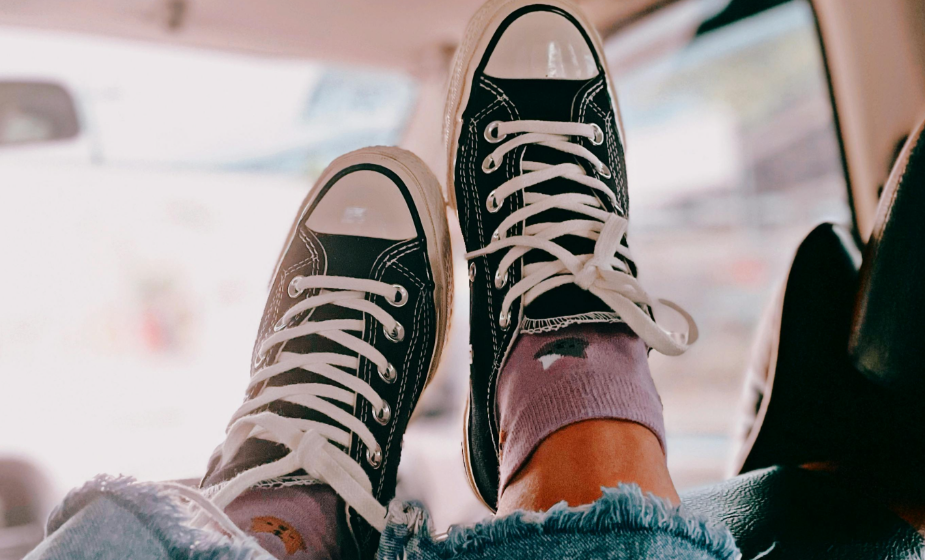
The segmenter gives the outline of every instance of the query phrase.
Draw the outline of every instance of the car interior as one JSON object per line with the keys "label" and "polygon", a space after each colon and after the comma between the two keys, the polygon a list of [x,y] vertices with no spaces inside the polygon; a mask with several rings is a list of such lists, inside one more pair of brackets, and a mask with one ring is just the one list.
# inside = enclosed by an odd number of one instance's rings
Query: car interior
{"label": "car interior", "polygon": [[[684,498],[689,506],[729,523],[745,556],[772,550],[783,557],[816,558],[914,557],[923,551],[921,534],[883,503],[920,494],[917,472],[923,456],[915,446],[918,374],[913,372],[920,346],[910,344],[906,336],[919,328],[908,304],[896,305],[899,296],[911,288],[910,263],[900,255],[898,246],[915,238],[915,197],[905,194],[915,190],[922,164],[921,129],[909,138],[887,183],[870,239],[862,252],[847,231],[834,224],[821,224],[798,247],[779,306],[768,318],[768,327],[758,341],[765,345],[751,374],[761,378],[754,385],[755,416],[737,461],[738,475],[712,488],[693,491]],[[825,468],[832,460],[843,465],[860,465],[866,475],[861,478]]]}
{"label": "car interior", "polygon": [[[621,103],[637,244],[652,290],[680,300],[701,323],[702,342],[689,356],[670,361],[652,356],[652,371],[666,407],[670,466],[680,485],[684,506],[729,526],[745,558],[925,558],[925,521],[907,506],[925,502],[923,426],[925,297],[917,281],[922,262],[914,256],[925,236],[925,120],[925,3],[914,0],[578,0],[601,33]],[[286,147],[213,165],[230,172],[289,173],[301,183],[339,150],[370,139],[337,112],[340,103],[363,103],[386,116],[372,138],[416,151],[442,178],[447,165],[440,114],[451,60],[467,20],[482,1],[437,2],[422,0],[256,3],[233,0],[151,0],[130,5],[114,0],[5,3],[0,9],[0,35],[27,31],[268,60],[322,61],[334,68],[360,68],[378,77],[360,79],[330,70],[300,118],[321,130],[349,129],[324,146]],[[93,165],[108,165],[107,146],[91,135],[92,111],[80,105],[83,94],[51,79],[0,66],[0,183],[8,190],[9,161],[42,167],[73,142]],[[446,418],[459,419],[466,380],[432,386],[411,429],[421,443],[407,445],[398,494],[433,504],[445,496],[468,495],[466,505],[452,512],[433,509],[439,526],[473,521],[487,515],[459,474],[441,482],[444,465],[459,459],[459,433],[445,429]],[[22,558],[41,538],[42,521],[57,498],[44,474],[53,459],[28,460],[32,449],[21,444],[5,446],[6,427],[0,430],[0,560]],[[281,181],[271,193],[287,220],[298,194]],[[203,473],[184,467],[154,472],[164,478],[194,480]],[[465,340],[452,343],[444,369],[465,362]],[[0,349],[13,341],[14,321],[0,318]],[[257,191],[240,202],[235,224],[262,199]],[[149,360],[157,367],[181,368],[169,353]],[[0,381],[21,362],[5,361],[0,350]],[[106,105],[108,92],[93,92],[96,105]],[[185,197],[198,178],[176,188]],[[181,208],[178,220],[201,219]],[[154,297],[155,320],[166,305]],[[416,460],[427,449],[441,458]],[[679,266],[690,273],[681,282],[674,271]],[[213,368],[217,362],[202,359],[195,366]],[[128,169],[115,155],[113,168]]]}

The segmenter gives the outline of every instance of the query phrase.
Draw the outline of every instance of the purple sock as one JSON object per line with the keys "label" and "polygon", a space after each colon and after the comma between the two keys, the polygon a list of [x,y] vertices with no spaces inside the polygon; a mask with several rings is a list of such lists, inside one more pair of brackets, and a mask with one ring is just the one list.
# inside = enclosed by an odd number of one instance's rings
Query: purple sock
{"label": "purple sock", "polygon": [[346,524],[344,503],[330,487],[321,485],[260,488],[249,490],[233,501],[225,510],[234,523],[254,538],[266,550],[281,560],[343,560],[356,555]]}
{"label": "purple sock", "polygon": [[502,445],[500,489],[504,488],[545,438],[567,425],[586,420],[607,418],[632,421],[645,426],[656,435],[665,450],[664,425],[661,402],[649,371],[646,345],[624,324],[581,324],[546,333],[520,334],[500,375],[497,390],[497,403]]}

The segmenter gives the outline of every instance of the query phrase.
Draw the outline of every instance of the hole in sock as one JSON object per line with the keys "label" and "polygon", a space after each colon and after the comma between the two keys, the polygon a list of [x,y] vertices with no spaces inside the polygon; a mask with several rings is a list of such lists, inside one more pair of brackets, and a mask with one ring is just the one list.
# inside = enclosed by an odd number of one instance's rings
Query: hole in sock
{"label": "hole in sock", "polygon": [[322,485],[304,485],[273,488],[255,488],[244,493],[232,502],[225,511],[235,524],[255,538],[260,545],[280,560],[340,560],[353,556],[355,548],[344,514],[345,508],[344,503],[330,487]]}

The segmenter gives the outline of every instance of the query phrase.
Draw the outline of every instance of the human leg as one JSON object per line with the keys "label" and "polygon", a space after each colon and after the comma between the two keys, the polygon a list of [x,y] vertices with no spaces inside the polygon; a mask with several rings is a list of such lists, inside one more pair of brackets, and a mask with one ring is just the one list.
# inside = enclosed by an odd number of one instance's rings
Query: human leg
{"label": "human leg", "polygon": [[329,166],[303,203],[278,263],[255,346],[252,373],[245,402],[233,416],[225,443],[214,453],[202,483],[203,490],[244,530],[281,558],[373,558],[386,517],[386,505],[394,495],[403,434],[420,395],[435,371],[445,338],[452,288],[447,226],[440,186],[421,160],[407,152],[393,148],[370,148],[344,155]]}
{"label": "human leg", "polygon": [[499,514],[520,509],[541,511],[562,500],[573,506],[589,503],[600,497],[602,487],[615,487],[620,483],[637,483],[643,490],[679,503],[666,466],[662,407],[648,369],[647,354],[644,343],[623,325],[602,325],[574,325],[550,333],[521,335],[501,373],[497,398],[501,443]]}
{"label": "human leg", "polygon": [[[449,191],[456,204],[470,262],[472,371],[464,453],[475,491],[502,515],[471,528],[454,528],[442,542],[429,537],[426,516],[414,508],[395,509],[380,551],[381,558],[734,558],[738,554],[728,531],[687,515],[671,503],[678,500],[665,466],[661,405],[646,366],[647,347],[677,355],[697,338],[690,317],[687,331],[669,332],[651,318],[653,307],[677,307],[650,299],[640,287],[625,238],[627,207],[623,149],[614,99],[597,39],[573,5],[562,1],[492,0],[472,20],[452,74],[446,121],[451,165]],[[664,497],[643,495],[640,484]]]}
{"label": "human leg", "polygon": [[[599,40],[580,12],[567,2],[532,2],[525,0],[496,0],[487,3],[471,22],[453,70],[446,116],[450,158],[449,191],[456,205],[470,266],[472,372],[466,443],[467,464],[475,489],[490,507],[496,507],[502,486],[548,435],[579,421],[606,418],[632,421],[647,427],[660,442],[661,407],[645,363],[646,348],[677,355],[696,339],[696,327],[675,305],[648,297],[636,277],[638,271],[627,242],[628,195],[619,114]],[[596,357],[566,354],[558,363],[543,363],[543,347],[530,341],[544,337],[586,346]],[[509,376],[525,378],[513,404],[511,426],[504,426],[501,403]],[[673,333],[652,318],[659,313],[674,311],[689,325]],[[605,329],[619,325],[626,329],[623,349],[612,347],[617,335]],[[563,373],[550,380],[540,380],[550,367]],[[628,438],[637,428],[610,428]],[[511,441],[513,425],[527,441]],[[570,329],[599,329],[572,337]],[[656,486],[672,496],[674,491],[662,481]],[[529,390],[537,382],[547,389],[534,393]],[[614,368],[611,359],[629,361]],[[565,410],[549,403],[569,403]]]}
{"label": "human leg", "polygon": [[[402,437],[421,393],[434,372],[443,346],[450,306],[452,273],[445,211],[439,184],[417,157],[396,148],[370,148],[348,154],[333,162],[304,201],[277,265],[254,351],[254,361],[245,401],[232,418],[224,444],[214,452],[199,491],[185,487],[100,480],[98,488],[76,493],[70,502],[83,505],[65,508],[37,560],[67,558],[53,551],[76,550],[88,558],[111,553],[119,557],[212,559],[220,557],[184,545],[213,542],[230,534],[246,553],[295,560],[327,558],[374,558],[386,519],[386,506],[394,495]],[[192,518],[180,503],[184,498],[209,509]],[[142,498],[130,509],[119,505],[136,494]],[[114,542],[107,527],[119,528]]]}

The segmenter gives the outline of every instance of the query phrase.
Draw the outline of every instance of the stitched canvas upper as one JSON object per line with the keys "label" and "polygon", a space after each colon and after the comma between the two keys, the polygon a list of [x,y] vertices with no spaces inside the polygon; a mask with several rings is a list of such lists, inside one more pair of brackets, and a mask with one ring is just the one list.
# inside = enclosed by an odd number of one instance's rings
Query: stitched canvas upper
{"label": "stitched canvas upper", "polygon": [[[435,324],[434,281],[428,256],[425,234],[407,189],[394,174],[389,174],[405,196],[414,218],[417,237],[399,241],[355,236],[318,233],[306,226],[312,208],[305,212],[290,234],[291,241],[282,256],[272,283],[254,349],[252,375],[281,351],[301,353],[318,352],[355,353],[318,334],[293,339],[274,349],[262,360],[257,356],[261,343],[274,333],[279,320],[295,300],[287,293],[292,278],[320,275],[366,278],[404,287],[409,297],[403,306],[391,306],[382,296],[368,294],[366,299],[384,307],[405,329],[405,338],[397,342],[385,338],[382,324],[359,311],[331,305],[320,306],[295,317],[291,323],[337,319],[365,319],[365,329],[360,337],[380,351],[399,373],[392,384],[381,378],[376,365],[364,357],[360,358],[357,376],[372,387],[391,408],[391,420],[382,426],[374,419],[372,406],[366,399],[357,398],[354,407],[331,401],[361,420],[373,433],[382,451],[382,463],[374,467],[366,458],[368,449],[355,433],[352,437],[350,448],[345,450],[365,470],[371,481],[373,496],[385,505],[394,496],[402,436],[430,372],[435,343]],[[250,439],[223,465],[220,447],[211,459],[202,486],[209,487],[225,482],[245,470],[280,459],[290,451],[285,446],[261,439]],[[275,401],[255,411],[270,410],[282,416],[335,424],[334,420],[317,411],[287,401]],[[337,384],[326,377],[301,369],[294,369],[273,377],[264,383],[269,386],[314,383]],[[375,550],[379,534],[358,516],[354,515],[351,523],[362,549]],[[279,479],[265,482],[261,486],[316,483],[301,470]],[[306,290],[299,299],[316,295],[320,290]],[[247,398],[253,398],[264,386],[258,384]]]}

